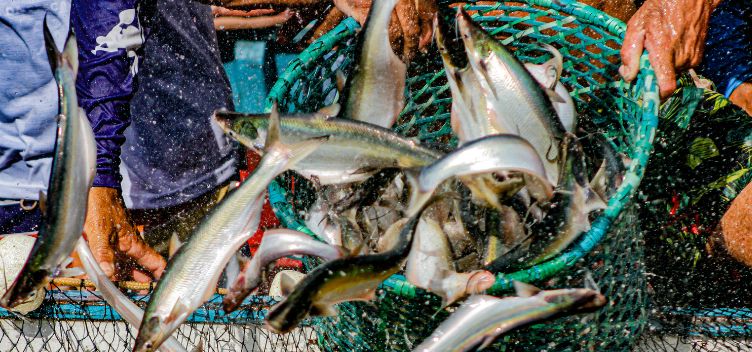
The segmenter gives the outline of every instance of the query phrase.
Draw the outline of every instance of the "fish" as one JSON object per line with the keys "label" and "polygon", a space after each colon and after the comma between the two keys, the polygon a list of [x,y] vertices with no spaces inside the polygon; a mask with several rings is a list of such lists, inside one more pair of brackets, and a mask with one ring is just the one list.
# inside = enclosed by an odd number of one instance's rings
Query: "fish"
{"label": "fish", "polygon": [[[459,147],[467,141],[471,141],[488,135],[502,133],[490,123],[496,118],[489,116],[494,113],[489,107],[487,100],[481,89],[479,81],[467,62],[460,64],[449,51],[450,46],[446,39],[446,28],[449,24],[440,21],[441,16],[436,16],[434,20],[434,28],[435,38],[445,70],[452,97],[450,120],[452,129],[458,137]],[[513,128],[507,127],[507,132],[511,132]]]}
{"label": "fish", "polygon": [[150,299],[134,345],[134,352],[153,351],[196,309],[213,294],[223,269],[245,241],[256,232],[268,185],[276,177],[310,154],[326,141],[326,135],[289,144],[283,142],[280,133],[279,115],[271,114],[264,155],[255,170],[240,186],[230,193],[203,218],[187,242],[182,245],[170,260]]}
{"label": "fish", "polygon": [[523,64],[502,44],[472,21],[471,17],[460,7],[457,16],[458,26],[470,64],[488,101],[496,114],[495,127],[503,133],[511,133],[516,134],[527,140],[533,147],[542,161],[550,184],[557,185],[559,173],[559,144],[565,131],[545,91],[525,68]]}
{"label": "fish", "polygon": [[611,198],[611,197],[622,184],[626,170],[625,164],[627,164],[625,156],[617,152],[612,142],[607,139],[603,134],[598,133],[591,135],[595,142],[603,159],[600,166],[590,181],[590,186],[594,192],[598,194],[604,202]]}
{"label": "fish", "polygon": [[10,308],[31,300],[46,285],[49,278],[58,274],[63,268],[61,264],[68,258],[83,230],[87,208],[88,196],[96,171],[96,147],[93,130],[84,111],[78,107],[75,82],[78,66],[78,51],[75,37],[71,34],[67,39],[63,53],[59,53],[45,22],[44,29],[47,51],[60,94],[57,136],[53,154],[53,163],[46,197],[40,191],[40,203],[46,203],[40,223],[37,239],[22,270],[0,300],[0,305]]}
{"label": "fish", "polygon": [[266,231],[260,245],[252,258],[242,269],[241,273],[230,287],[223,299],[223,308],[226,313],[234,311],[250,293],[260,285],[264,277],[264,272],[267,265],[277,259],[292,255],[304,255],[320,257],[325,260],[333,260],[347,256],[348,252],[344,248],[330,245],[319,241],[306,234],[297,231],[286,229],[275,229]]}
{"label": "fish", "polygon": [[419,221],[415,231],[415,236],[405,268],[405,275],[408,281],[417,287],[425,289],[442,297],[443,306],[449,305],[469,294],[481,293],[491,287],[495,281],[495,276],[490,272],[483,270],[477,270],[465,273],[456,272],[453,262],[447,237],[439,223],[430,217],[424,216]]}
{"label": "fish", "polygon": [[[345,184],[364,181],[379,170],[387,168],[405,168],[425,166],[440,158],[442,153],[423,147],[415,141],[401,136],[390,130],[354,120],[327,117],[326,113],[317,112],[312,114],[303,114],[292,116],[284,116],[280,118],[283,138],[283,142],[290,143],[320,136],[329,136],[328,141],[292,169],[318,185]],[[261,153],[268,124],[268,119],[265,114],[250,115],[217,111],[213,117],[227,134],[249,148]]]}
{"label": "fish", "polygon": [[563,156],[566,160],[560,176],[562,182],[556,190],[554,198],[551,203],[553,207],[542,222],[532,225],[530,231],[538,237],[527,255],[534,255],[533,260],[521,261],[525,267],[543,262],[564,250],[580,235],[590,229],[589,213],[607,207],[601,199],[590,187],[586,174],[585,158],[582,148],[575,135],[568,134],[563,143],[566,147],[566,151]]}
{"label": "fish", "polygon": [[538,65],[530,63],[524,63],[525,67],[547,93],[560,121],[566,132],[575,133],[577,125],[577,114],[575,105],[567,89],[560,80],[561,74],[563,70],[563,58],[560,52],[554,47],[549,44],[542,43],[541,46],[552,55],[552,59],[542,64]]}
{"label": "fish", "polygon": [[504,205],[502,210],[498,212],[486,212],[486,234],[483,253],[483,265],[487,267],[501,257],[506,257],[510,260],[516,259],[516,253],[525,248],[525,243],[528,238],[525,227],[517,211],[511,207]]}
{"label": "fish", "polygon": [[406,64],[401,61],[393,51],[389,39],[389,25],[397,0],[381,0],[372,2],[371,8],[356,48],[358,55],[352,78],[348,80],[346,86],[347,98],[342,116],[347,118],[372,124],[385,128],[391,128],[397,119],[404,106],[404,94],[407,71]]}
{"label": "fish", "polygon": [[532,286],[515,281],[517,296],[501,298],[485,295],[475,295],[470,297],[443,322],[439,326],[433,333],[413,350],[419,352],[442,351],[440,352],[482,350],[489,346],[500,336],[516,328],[556,317],[595,311],[607,303],[607,299],[600,293],[595,290],[584,288],[548,290],[543,291]]}
{"label": "fish", "polygon": [[[317,267],[293,288],[283,288],[283,292],[289,292],[283,301],[279,302],[270,309],[265,319],[265,326],[267,330],[277,333],[286,333],[292,330],[308,315],[321,315],[328,316],[335,315],[334,304],[347,301],[360,300],[368,301],[375,298],[377,288],[385,279],[399,271],[412,246],[413,234],[425,205],[417,210],[415,215],[410,218],[401,230],[399,239],[393,248],[382,253],[343,258],[327,262]],[[430,206],[431,199],[425,204]]]}
{"label": "fish", "polygon": [[[76,250],[78,254],[85,272],[93,283],[106,302],[125,320],[134,327],[139,327],[144,313],[142,309],[135,304],[112,283],[102,270],[89,248],[85,238],[83,236],[78,239],[76,246]],[[160,347],[160,351],[165,352],[181,352],[186,350],[174,337],[170,336]]]}
{"label": "fish", "polygon": [[330,245],[339,246],[343,245],[342,229],[338,221],[333,220],[329,210],[328,203],[324,197],[318,197],[314,203],[306,213],[306,216],[304,220],[306,227]]}
{"label": "fish", "polygon": [[[549,181],[543,163],[531,144],[520,136],[509,134],[503,134],[484,137],[470,142],[443,157],[437,161],[416,171],[412,170],[406,170],[406,174],[413,189],[407,212],[408,216],[414,213],[443,181],[451,177],[468,176],[495,172],[512,171],[523,173],[527,176],[526,187],[536,199],[550,199],[553,195],[553,186]],[[486,198],[496,198],[495,194]]]}

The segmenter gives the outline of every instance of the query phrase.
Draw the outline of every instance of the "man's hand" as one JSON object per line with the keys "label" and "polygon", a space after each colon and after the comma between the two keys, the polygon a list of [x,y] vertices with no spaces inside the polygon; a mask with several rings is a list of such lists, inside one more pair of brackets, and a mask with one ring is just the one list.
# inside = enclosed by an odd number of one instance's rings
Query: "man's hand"
{"label": "man's hand", "polygon": [[655,71],[662,99],[670,96],[676,88],[676,71],[696,67],[701,61],[710,15],[713,9],[719,4],[721,0],[647,0],[634,16],[630,19],[621,51],[623,65],[618,69],[625,80],[630,81],[637,76],[639,69],[639,60],[644,48],[648,51],[651,64]]}
{"label": "man's hand", "polygon": [[118,275],[130,276],[139,281],[146,280],[150,277],[128,263],[133,261],[156,278],[160,277],[166,265],[165,259],[145,243],[135,230],[128,217],[122,198],[116,189],[104,187],[92,187],[89,194],[87,214],[84,229],[90,247],[95,258],[105,273],[111,280],[115,280]]}
{"label": "man's hand", "polygon": [[[396,6],[389,29],[392,48],[404,62],[409,62],[414,57],[418,50],[424,51],[431,42],[433,28],[432,24],[434,15],[437,11],[435,0],[399,0]],[[334,0],[335,6],[345,14],[357,20],[360,24],[364,25],[371,6],[371,0]]]}

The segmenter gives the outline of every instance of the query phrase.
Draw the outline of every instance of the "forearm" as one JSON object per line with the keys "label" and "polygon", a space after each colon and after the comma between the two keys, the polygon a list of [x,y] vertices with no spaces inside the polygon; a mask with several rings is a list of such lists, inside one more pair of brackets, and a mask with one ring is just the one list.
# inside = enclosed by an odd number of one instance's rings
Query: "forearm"
{"label": "forearm", "polygon": [[135,0],[117,1],[73,0],[71,12],[71,25],[76,34],[79,47],[79,68],[76,84],[80,107],[86,112],[94,131],[97,148],[97,174],[94,181],[94,186],[119,188],[121,179],[119,172],[120,149],[125,140],[123,133],[130,120],[129,100],[132,96],[135,53],[133,49],[139,45],[141,40],[135,15]]}

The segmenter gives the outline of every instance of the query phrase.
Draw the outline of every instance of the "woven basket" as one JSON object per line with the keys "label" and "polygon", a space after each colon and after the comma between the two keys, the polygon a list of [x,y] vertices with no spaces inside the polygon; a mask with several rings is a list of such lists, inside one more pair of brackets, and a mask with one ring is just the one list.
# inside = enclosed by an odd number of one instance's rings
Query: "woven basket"
{"label": "woven basket", "polygon": [[[523,62],[542,63],[550,58],[536,43],[549,43],[560,49],[565,61],[562,80],[576,103],[581,119],[588,119],[613,142],[618,151],[629,157],[631,161],[623,183],[608,203],[608,208],[596,218],[591,229],[565,252],[548,261],[522,271],[498,274],[496,282],[487,293],[500,295],[511,289],[512,280],[537,283],[546,287],[561,287],[577,283],[584,269],[591,272],[613,304],[591,317],[587,325],[578,317],[558,319],[556,323],[530,327],[502,339],[502,349],[538,350],[542,348],[558,351],[570,349],[578,350],[587,346],[612,350],[629,345],[640,331],[644,320],[644,281],[641,263],[642,247],[632,211],[626,211],[644,173],[656,131],[659,98],[654,74],[644,54],[638,79],[628,85],[618,75],[620,45],[626,28],[622,22],[590,7],[571,1],[527,0],[514,2],[440,3],[442,7],[464,5],[475,21],[510,47]],[[339,317],[331,319],[316,319],[322,347],[334,350],[403,350],[420,342],[448,314],[439,309],[438,298],[412,286],[400,275],[395,275],[384,282],[380,297],[375,304],[353,303],[339,304]],[[338,100],[335,73],[338,69],[348,74],[354,57],[354,35],[358,27],[354,20],[347,19],[315,42],[288,66],[269,94],[267,108],[276,100],[282,112],[288,113],[313,111]],[[439,55],[434,46],[426,56],[417,58],[409,67],[405,107],[395,128],[396,132],[428,142],[456,143],[449,124],[451,97]],[[292,192],[287,179],[270,185],[270,196],[275,212],[285,226],[309,233],[299,218],[306,197],[300,191]]]}

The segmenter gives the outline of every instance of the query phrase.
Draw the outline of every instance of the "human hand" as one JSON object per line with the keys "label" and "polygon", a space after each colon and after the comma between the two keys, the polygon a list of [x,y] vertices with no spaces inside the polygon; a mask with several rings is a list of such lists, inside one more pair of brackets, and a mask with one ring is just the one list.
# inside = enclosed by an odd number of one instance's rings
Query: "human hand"
{"label": "human hand", "polygon": [[286,22],[297,14],[289,9],[277,13],[277,10],[271,9],[237,10],[229,9],[221,7],[212,6],[212,12],[214,16],[214,26],[216,30],[230,30],[251,29],[266,28],[282,24]]}
{"label": "human hand", "polygon": [[[145,281],[150,280],[150,274],[156,278],[160,277],[166,265],[165,259],[144,242],[131,223],[126,211],[124,203],[118,190],[106,187],[92,187],[89,194],[87,214],[84,229],[90,247],[95,258],[106,275],[113,281],[120,276],[129,276],[138,281]],[[149,273],[147,273],[131,266],[128,262],[134,262]]]}
{"label": "human hand", "polygon": [[[437,11],[435,0],[399,0],[395,8],[395,13],[393,14],[389,30],[392,48],[402,60],[407,63],[415,56],[417,52],[426,50],[431,41],[433,28],[432,24],[434,15]],[[341,11],[359,22],[361,26],[365,24],[371,5],[371,0],[334,0],[335,6]]]}
{"label": "human hand", "polygon": [[676,88],[676,71],[696,67],[701,61],[710,15],[713,9],[719,4],[721,0],[647,0],[628,23],[627,30],[621,51],[622,63],[619,71],[626,81],[632,81],[638,74],[640,56],[645,48],[648,52],[650,61],[655,72],[662,99],[671,95]]}

